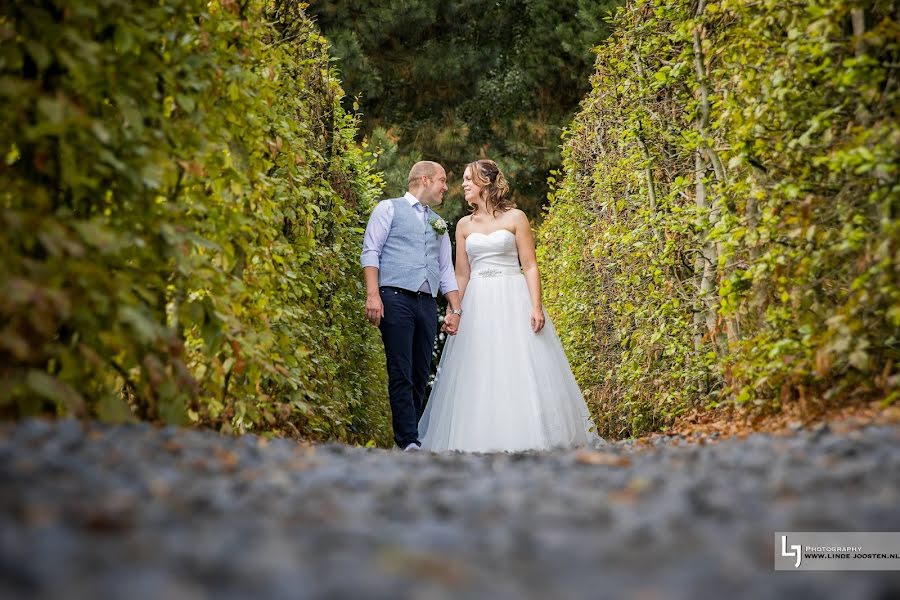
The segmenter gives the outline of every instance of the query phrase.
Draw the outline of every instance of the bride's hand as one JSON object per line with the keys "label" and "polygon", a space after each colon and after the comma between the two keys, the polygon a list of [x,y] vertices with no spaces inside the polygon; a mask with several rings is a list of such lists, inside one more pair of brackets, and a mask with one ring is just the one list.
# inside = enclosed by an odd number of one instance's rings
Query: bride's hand
{"label": "bride's hand", "polygon": [[531,326],[534,333],[539,333],[544,326],[545,322],[545,318],[542,309],[538,308],[532,310],[531,319]]}
{"label": "bride's hand", "polygon": [[450,335],[456,335],[458,331],[460,319],[459,315],[451,314],[445,316],[444,323],[441,329],[446,333]]}

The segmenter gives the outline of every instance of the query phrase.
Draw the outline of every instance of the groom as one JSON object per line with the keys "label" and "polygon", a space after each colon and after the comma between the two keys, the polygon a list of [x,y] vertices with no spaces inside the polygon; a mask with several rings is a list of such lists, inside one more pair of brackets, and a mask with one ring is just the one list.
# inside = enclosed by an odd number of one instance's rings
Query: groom
{"label": "groom", "polygon": [[451,256],[451,246],[446,223],[430,209],[440,205],[447,189],[445,169],[437,162],[421,161],[413,165],[408,177],[408,191],[403,197],[384,200],[375,207],[366,228],[361,257],[367,293],[365,318],[380,328],[387,361],[388,382],[394,439],[398,446],[406,451],[419,449],[418,423],[425,406],[425,389],[429,378],[433,346],[437,330],[437,305],[435,299],[439,288],[450,304],[444,324],[449,334],[455,334],[462,314]]}

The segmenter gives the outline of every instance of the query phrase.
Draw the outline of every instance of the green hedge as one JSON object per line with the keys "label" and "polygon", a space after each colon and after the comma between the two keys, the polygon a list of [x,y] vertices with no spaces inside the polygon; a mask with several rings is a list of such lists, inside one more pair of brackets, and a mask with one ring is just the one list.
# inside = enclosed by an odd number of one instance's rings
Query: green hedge
{"label": "green hedge", "polygon": [[794,402],[807,409],[871,399],[895,402],[900,384],[897,365],[900,354],[900,172],[900,94],[897,74],[900,46],[897,2],[881,0],[738,1],[639,0],[630,2],[615,16],[616,33],[599,49],[592,89],[565,138],[564,162],[539,239],[548,308],[559,326],[574,369],[604,434],[617,437],[659,429],[685,410],[733,403],[760,411],[772,411]]}
{"label": "green hedge", "polygon": [[342,93],[326,52],[327,45],[298,3],[287,0],[172,0],[150,3],[121,0],[58,0],[5,3],[0,11],[0,115],[5,124],[0,139],[4,160],[0,178],[0,394],[6,415],[25,415],[49,410],[113,419],[140,418],[209,425],[229,431],[388,443],[389,435],[383,359],[377,332],[363,320],[364,292],[357,258],[365,219],[382,187],[367,155],[353,141],[357,122],[340,108]]}

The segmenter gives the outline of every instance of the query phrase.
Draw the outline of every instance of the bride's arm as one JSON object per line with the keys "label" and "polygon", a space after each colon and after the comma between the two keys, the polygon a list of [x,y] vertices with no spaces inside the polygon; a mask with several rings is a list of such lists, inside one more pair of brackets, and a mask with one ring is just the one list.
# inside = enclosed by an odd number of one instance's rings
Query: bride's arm
{"label": "bride's arm", "polygon": [[456,232],[456,257],[455,274],[459,291],[460,302],[461,304],[470,276],[470,266],[467,253],[465,247],[465,241],[467,234],[469,217],[465,217],[457,223]]}
{"label": "bride's arm", "polygon": [[543,328],[545,321],[541,298],[541,286],[540,275],[536,259],[534,237],[526,215],[521,210],[515,209],[514,220],[516,241],[519,258],[527,284],[531,299],[532,308],[531,321],[531,327],[536,334]]}

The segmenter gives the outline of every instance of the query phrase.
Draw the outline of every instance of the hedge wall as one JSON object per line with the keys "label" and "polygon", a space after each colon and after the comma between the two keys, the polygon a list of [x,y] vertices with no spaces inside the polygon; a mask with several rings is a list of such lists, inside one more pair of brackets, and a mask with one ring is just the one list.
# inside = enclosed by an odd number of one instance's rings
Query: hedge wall
{"label": "hedge wall", "polygon": [[630,0],[615,18],[616,33],[599,48],[592,89],[565,138],[564,161],[539,238],[548,309],[555,318],[576,374],[604,434],[616,437],[660,429],[683,411],[733,404],[769,412],[795,402],[808,409],[872,398],[894,403],[900,387],[900,238],[898,164],[900,157],[900,8],[894,0],[761,0]]}
{"label": "hedge wall", "polygon": [[357,123],[339,107],[342,94],[321,38],[299,3],[283,0],[173,0],[135,3],[127,0],[57,0],[4,3],[0,11],[0,144],[4,157],[0,180],[0,398],[7,417],[51,411],[117,420],[135,418],[209,425],[229,431],[388,443],[389,435],[383,359],[377,332],[363,320],[364,294],[357,258],[365,219],[382,186],[365,153],[353,141]]}

